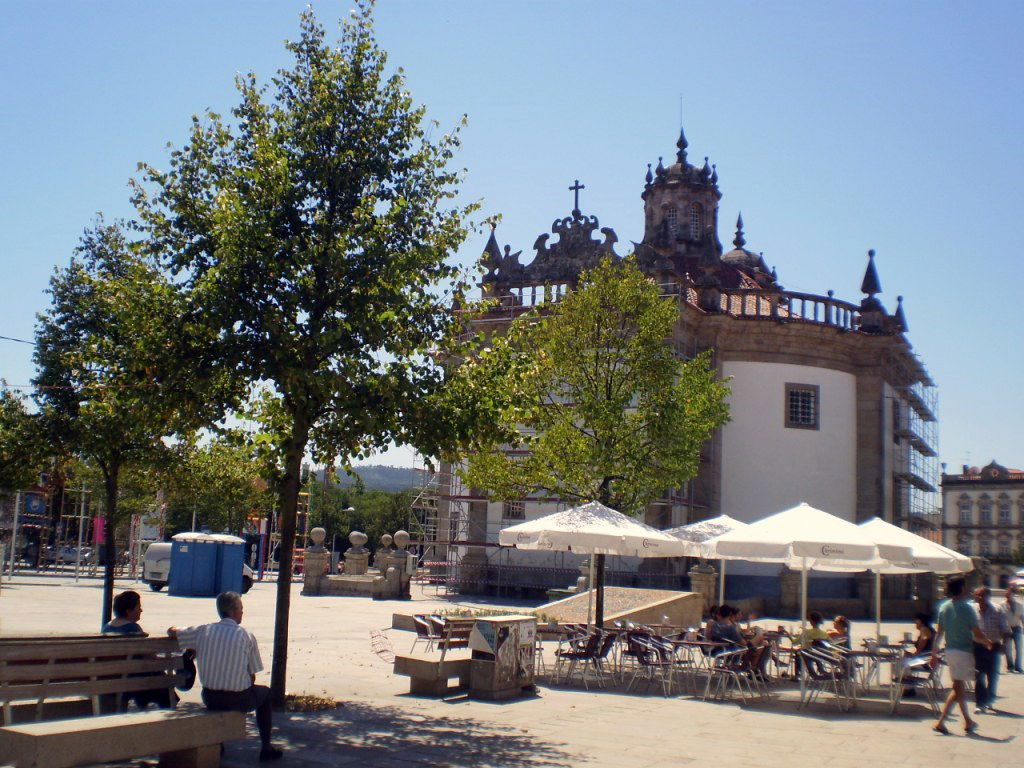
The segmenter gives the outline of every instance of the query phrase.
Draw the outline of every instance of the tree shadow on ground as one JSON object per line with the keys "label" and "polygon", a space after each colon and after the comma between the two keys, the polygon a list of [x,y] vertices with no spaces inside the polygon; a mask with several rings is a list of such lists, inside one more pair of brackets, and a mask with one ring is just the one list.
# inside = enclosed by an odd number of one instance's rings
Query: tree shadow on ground
{"label": "tree shadow on ground", "polygon": [[[337,709],[313,713],[275,713],[274,738],[286,751],[282,766],[394,766],[403,765],[483,767],[538,768],[567,765],[578,761],[578,757],[519,729],[464,717],[430,716],[388,705],[359,702],[347,702]],[[259,744],[250,719],[250,737],[244,742],[236,742],[228,746],[222,765],[226,768],[252,765],[256,760]]]}

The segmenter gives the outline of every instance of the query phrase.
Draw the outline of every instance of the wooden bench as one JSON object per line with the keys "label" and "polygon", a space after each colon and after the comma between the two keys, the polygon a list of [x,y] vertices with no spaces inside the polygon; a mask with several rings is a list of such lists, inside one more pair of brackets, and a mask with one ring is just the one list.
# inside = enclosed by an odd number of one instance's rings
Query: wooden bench
{"label": "wooden bench", "polygon": [[[165,689],[172,705],[176,700],[172,692],[183,664],[177,642],[169,638],[114,637],[90,636],[43,638],[5,638],[0,641],[0,702],[3,708],[3,726],[0,730],[0,765],[10,763],[20,768],[69,766],[159,754],[164,766],[218,766],[221,742],[244,737],[245,714],[236,712],[180,711],[166,709],[128,714],[103,715],[123,710],[126,696],[135,692]],[[54,719],[90,713],[94,716],[80,719]]]}
{"label": "wooden bench", "polygon": [[424,656],[396,655],[393,670],[394,674],[410,677],[410,694],[417,695],[444,696],[450,691],[449,679],[458,678],[460,688],[469,686],[470,658],[448,658],[448,650],[468,648],[470,635],[476,619],[445,619],[436,646],[440,653],[440,657]]}

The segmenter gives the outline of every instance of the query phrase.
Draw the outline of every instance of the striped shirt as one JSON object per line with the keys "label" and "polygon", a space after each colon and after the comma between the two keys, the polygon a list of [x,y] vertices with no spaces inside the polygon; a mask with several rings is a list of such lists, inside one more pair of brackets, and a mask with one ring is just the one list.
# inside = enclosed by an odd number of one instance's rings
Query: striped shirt
{"label": "striped shirt", "polygon": [[989,601],[986,601],[986,609],[983,613],[976,606],[975,609],[979,617],[979,626],[981,630],[990,641],[994,643],[1002,643],[1003,636],[1010,633],[1010,628],[1004,612]]}
{"label": "striped shirt", "polygon": [[195,650],[200,682],[204,688],[223,691],[243,691],[253,686],[252,675],[263,670],[263,666],[255,637],[251,632],[243,628],[231,618],[222,618],[220,622],[178,629],[177,638],[181,648]]}

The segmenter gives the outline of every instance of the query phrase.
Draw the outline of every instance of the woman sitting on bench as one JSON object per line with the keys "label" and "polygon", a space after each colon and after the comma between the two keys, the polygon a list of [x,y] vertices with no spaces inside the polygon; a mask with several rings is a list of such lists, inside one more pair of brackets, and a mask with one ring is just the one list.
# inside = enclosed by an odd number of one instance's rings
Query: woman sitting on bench
{"label": "woman sitting on bench", "polygon": [[[112,606],[115,618],[105,624],[101,630],[104,635],[116,637],[130,636],[135,637],[149,637],[138,623],[142,613],[141,598],[137,592],[130,590],[119,594],[114,598]],[[128,701],[133,701],[140,710],[146,709],[150,703],[155,703],[160,708],[174,708],[177,696],[172,703],[172,695],[169,687],[124,693]],[[151,675],[163,677],[162,673],[137,673],[132,677]]]}

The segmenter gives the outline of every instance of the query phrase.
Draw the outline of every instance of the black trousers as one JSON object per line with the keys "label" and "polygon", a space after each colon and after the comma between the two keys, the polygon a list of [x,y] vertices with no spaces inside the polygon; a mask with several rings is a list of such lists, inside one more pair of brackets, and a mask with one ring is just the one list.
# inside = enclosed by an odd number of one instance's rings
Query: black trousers
{"label": "black trousers", "polygon": [[247,712],[255,710],[257,726],[261,741],[264,746],[269,746],[271,741],[272,711],[270,700],[270,689],[266,686],[254,685],[243,691],[223,691],[205,688],[202,691],[202,698],[206,707],[212,711],[234,711]]}

